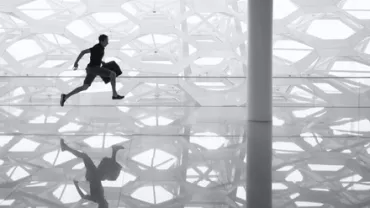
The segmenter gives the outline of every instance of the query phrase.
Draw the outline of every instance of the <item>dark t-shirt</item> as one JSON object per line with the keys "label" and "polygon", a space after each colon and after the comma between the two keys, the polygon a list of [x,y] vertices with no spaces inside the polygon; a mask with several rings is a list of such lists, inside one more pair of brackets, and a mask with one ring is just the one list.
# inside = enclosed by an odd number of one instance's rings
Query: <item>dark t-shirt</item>
{"label": "dark t-shirt", "polygon": [[90,48],[90,63],[87,65],[90,67],[99,66],[100,68],[102,60],[102,59],[104,55],[104,47],[100,44],[99,43]]}

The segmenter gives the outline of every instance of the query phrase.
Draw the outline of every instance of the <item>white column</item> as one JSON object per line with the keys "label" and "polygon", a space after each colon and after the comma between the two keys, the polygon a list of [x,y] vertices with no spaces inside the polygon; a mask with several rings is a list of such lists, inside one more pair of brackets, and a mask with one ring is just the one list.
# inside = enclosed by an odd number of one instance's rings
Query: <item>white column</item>
{"label": "white column", "polygon": [[272,175],[271,171],[272,159],[272,26],[273,0],[249,0],[248,3],[248,60],[249,64],[248,69],[248,83],[247,88],[248,108],[247,143],[247,208],[272,208]]}

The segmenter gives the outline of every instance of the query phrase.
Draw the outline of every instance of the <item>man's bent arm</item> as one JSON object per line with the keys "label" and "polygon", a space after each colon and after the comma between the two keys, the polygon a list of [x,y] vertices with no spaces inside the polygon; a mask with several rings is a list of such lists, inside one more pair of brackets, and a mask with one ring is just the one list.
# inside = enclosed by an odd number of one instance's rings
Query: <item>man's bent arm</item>
{"label": "man's bent arm", "polygon": [[83,56],[88,53],[90,53],[90,49],[86,49],[82,51],[81,52],[77,58],[75,62],[75,64],[79,64],[78,63]]}

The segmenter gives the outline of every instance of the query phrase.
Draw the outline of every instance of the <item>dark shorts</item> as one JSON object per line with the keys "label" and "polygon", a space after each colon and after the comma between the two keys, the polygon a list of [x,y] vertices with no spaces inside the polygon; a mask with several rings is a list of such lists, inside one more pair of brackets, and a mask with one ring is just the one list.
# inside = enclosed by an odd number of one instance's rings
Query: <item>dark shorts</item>
{"label": "dark shorts", "polygon": [[86,72],[87,74],[84,80],[84,85],[91,85],[94,80],[96,76],[107,77],[109,77],[111,73],[111,71],[109,69],[97,66],[95,67],[89,67],[89,65],[86,69]]}

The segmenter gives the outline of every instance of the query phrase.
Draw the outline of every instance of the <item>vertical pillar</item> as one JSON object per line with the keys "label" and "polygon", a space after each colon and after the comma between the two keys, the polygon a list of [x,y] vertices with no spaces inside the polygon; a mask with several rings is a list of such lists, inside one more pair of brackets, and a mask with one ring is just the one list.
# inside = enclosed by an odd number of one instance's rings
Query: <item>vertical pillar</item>
{"label": "vertical pillar", "polygon": [[247,139],[247,208],[272,208],[272,175],[271,171],[272,159],[272,28],[273,0],[248,0],[248,45],[248,81],[247,88],[248,110]]}

